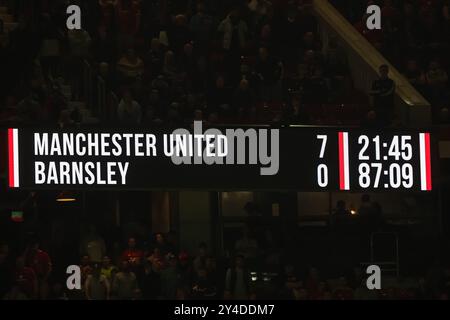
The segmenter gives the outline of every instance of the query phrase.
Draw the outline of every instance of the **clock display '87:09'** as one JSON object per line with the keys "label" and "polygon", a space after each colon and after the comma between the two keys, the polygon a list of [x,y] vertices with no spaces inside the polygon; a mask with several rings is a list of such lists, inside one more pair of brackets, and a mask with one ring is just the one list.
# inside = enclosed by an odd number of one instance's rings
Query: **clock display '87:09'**
{"label": "clock display '87:09'", "polygon": [[410,163],[413,157],[412,135],[393,136],[390,141],[382,141],[379,135],[372,138],[366,135],[361,135],[358,139],[358,144],[360,148],[358,159],[360,162],[358,169],[359,182],[359,187],[363,189],[373,188],[396,189],[401,188],[410,189],[414,187],[414,172],[412,163]]}

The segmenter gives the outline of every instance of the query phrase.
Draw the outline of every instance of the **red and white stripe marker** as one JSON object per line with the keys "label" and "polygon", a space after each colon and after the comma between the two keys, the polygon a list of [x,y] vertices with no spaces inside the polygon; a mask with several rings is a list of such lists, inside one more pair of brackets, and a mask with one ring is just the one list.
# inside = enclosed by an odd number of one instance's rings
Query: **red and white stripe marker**
{"label": "red and white stripe marker", "polygon": [[9,161],[9,188],[20,188],[19,173],[19,158],[18,135],[18,129],[8,129],[8,139]]}
{"label": "red and white stripe marker", "polygon": [[430,148],[430,133],[419,133],[420,151],[420,165],[421,187],[421,191],[431,191],[432,189],[431,161]]}
{"label": "red and white stripe marker", "polygon": [[350,190],[349,166],[349,149],[348,136],[348,132],[339,132],[339,161],[340,183],[340,190]]}

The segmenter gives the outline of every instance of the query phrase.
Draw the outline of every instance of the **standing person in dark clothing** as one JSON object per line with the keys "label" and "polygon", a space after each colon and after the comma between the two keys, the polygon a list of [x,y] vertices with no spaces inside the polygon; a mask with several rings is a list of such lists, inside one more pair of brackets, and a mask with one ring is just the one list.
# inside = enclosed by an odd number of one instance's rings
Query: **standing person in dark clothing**
{"label": "standing person in dark clothing", "polygon": [[225,287],[225,298],[236,300],[244,300],[249,299],[250,295],[250,276],[248,271],[245,265],[245,259],[243,255],[238,255],[235,260],[233,266],[227,270],[226,276]]}
{"label": "standing person in dark clothing", "polygon": [[374,108],[377,113],[382,124],[386,126],[389,125],[394,113],[395,84],[393,80],[389,78],[389,68],[386,64],[379,67],[379,73],[380,75],[379,79],[375,80],[372,85],[372,94],[374,98]]}

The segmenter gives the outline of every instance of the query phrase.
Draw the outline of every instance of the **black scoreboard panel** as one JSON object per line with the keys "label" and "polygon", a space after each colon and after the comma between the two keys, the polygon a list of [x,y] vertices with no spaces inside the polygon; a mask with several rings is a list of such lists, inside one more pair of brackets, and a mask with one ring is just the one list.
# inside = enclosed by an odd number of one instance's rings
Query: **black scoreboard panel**
{"label": "black scoreboard panel", "polygon": [[[161,189],[248,190],[348,191],[400,191],[425,192],[433,190],[433,177],[436,171],[436,149],[432,133],[428,130],[367,130],[351,128],[290,127],[277,129],[269,128],[242,128],[243,132],[254,130],[245,140],[245,149],[237,150],[235,156],[246,156],[241,164],[225,161],[221,164],[207,164],[204,159],[191,160],[191,164],[176,164],[166,155],[163,147],[165,136],[173,132],[107,130],[59,131],[26,128],[22,129],[8,129],[9,187],[34,190],[45,189],[66,190],[147,190]],[[93,144],[104,144],[94,146],[99,153],[83,151],[77,142],[86,144],[88,137]],[[62,143],[69,138],[74,150],[79,147],[78,154],[63,153]],[[267,155],[262,157],[265,142],[264,137],[268,138]],[[47,138],[48,144],[44,153],[43,137]],[[249,150],[253,150],[254,160],[250,161]],[[271,166],[272,171],[264,173],[263,169]],[[154,138],[152,151],[149,145],[152,136]],[[60,148],[60,154],[50,151]],[[60,141],[55,146],[52,138]],[[278,138],[271,140],[271,133]],[[219,129],[225,134],[226,128]],[[40,137],[38,144],[35,137]],[[278,143],[278,148],[273,147]]]}

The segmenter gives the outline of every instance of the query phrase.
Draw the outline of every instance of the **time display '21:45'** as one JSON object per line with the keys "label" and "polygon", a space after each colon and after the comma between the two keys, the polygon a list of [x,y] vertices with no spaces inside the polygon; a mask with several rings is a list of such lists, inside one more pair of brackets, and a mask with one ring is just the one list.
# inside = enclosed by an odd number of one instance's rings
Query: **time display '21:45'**
{"label": "time display '21:45'", "polygon": [[[358,138],[358,143],[361,147],[358,158],[359,161],[367,161],[360,164],[358,169],[359,175],[359,186],[365,189],[370,187],[375,188],[379,188],[382,175],[386,177],[386,183],[382,186],[385,188],[392,188],[397,189],[401,187],[408,189],[414,187],[414,172],[412,164],[408,162],[413,158],[413,148],[411,142],[412,136],[394,136],[390,143],[382,142],[379,135],[371,139],[367,136],[363,135]],[[397,162],[383,166],[383,163],[376,163],[368,161],[387,161],[392,160]],[[369,155],[369,150],[372,146],[374,156],[372,159]],[[396,163],[402,160],[402,163]]]}
{"label": "time display '21:45'", "polygon": [[[392,136],[388,141],[384,140],[378,135],[374,137],[370,137],[366,135],[362,135],[358,137],[359,152],[358,157],[359,162],[358,169],[358,183],[360,188],[365,189],[371,188],[376,189],[382,188],[387,189],[411,189],[420,183],[422,190],[431,190],[431,172],[429,138],[429,134],[421,134],[419,136],[419,146],[415,148],[413,142],[413,136],[409,135],[398,135]],[[418,152],[419,157],[415,156],[414,152]]]}

